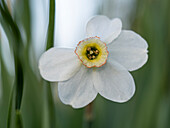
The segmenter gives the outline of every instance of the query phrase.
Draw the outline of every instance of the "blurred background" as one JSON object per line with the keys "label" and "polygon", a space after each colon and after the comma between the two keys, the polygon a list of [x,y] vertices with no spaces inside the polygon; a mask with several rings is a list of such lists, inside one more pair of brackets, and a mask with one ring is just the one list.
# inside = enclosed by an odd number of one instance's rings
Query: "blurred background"
{"label": "blurred background", "polygon": [[38,69],[38,62],[39,58],[44,51],[50,47],[54,46],[61,47],[75,47],[78,42],[85,38],[85,29],[87,21],[94,15],[105,15],[111,18],[120,17],[123,23],[123,29],[130,29],[140,34],[149,43],[149,60],[142,68],[136,71],[132,72],[136,85],[136,92],[133,98],[126,103],[121,104],[109,101],[98,95],[94,101],[93,112],[92,128],[170,128],[170,40],[170,0],[54,0],[0,0],[0,128],[22,128],[85,128],[85,108],[79,109],[74,109],[70,106],[62,104],[58,97],[56,83],[48,83],[41,78]]}

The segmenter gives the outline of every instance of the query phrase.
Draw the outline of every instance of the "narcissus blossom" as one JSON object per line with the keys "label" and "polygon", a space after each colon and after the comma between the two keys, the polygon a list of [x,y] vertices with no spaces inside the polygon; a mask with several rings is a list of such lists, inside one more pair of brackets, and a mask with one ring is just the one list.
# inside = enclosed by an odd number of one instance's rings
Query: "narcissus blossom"
{"label": "narcissus blossom", "polygon": [[105,16],[95,16],[88,22],[86,28],[87,38],[79,42],[76,48],[71,49],[69,48],[59,48],[55,47],[50,49],[44,53],[41,57],[39,61],[39,65],[40,73],[43,78],[48,81],[54,82],[58,82],[58,91],[59,97],[64,104],[68,104],[75,108],[79,108],[83,107],[87,105],[95,99],[98,93],[105,98],[112,101],[117,102],[125,102],[129,100],[134,94],[135,90],[135,85],[134,80],[129,71],[133,71],[143,66],[146,62],[148,58],[147,51],[148,46],[146,41],[139,35],[132,31],[128,30],[122,30],[122,23],[120,19],[116,18],[111,20]]}

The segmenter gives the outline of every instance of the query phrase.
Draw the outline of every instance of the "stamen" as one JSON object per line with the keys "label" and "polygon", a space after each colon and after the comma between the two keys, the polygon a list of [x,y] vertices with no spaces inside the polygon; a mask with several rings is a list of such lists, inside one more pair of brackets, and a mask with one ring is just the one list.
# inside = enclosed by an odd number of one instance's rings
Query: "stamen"
{"label": "stamen", "polygon": [[89,47],[88,46],[87,51],[91,51],[91,47]]}
{"label": "stamen", "polygon": [[87,47],[86,51],[86,55],[89,60],[91,60],[96,59],[99,54],[99,50],[95,47]]}
{"label": "stamen", "polygon": [[95,54],[98,55],[99,53],[98,49],[97,51],[96,49]]}
{"label": "stamen", "polygon": [[93,51],[91,49],[90,54],[93,54]]}

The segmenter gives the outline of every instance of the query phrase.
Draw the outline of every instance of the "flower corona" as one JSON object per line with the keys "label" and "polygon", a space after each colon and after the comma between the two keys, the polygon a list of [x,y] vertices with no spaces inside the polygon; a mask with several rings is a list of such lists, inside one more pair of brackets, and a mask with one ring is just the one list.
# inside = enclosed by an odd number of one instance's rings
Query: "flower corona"
{"label": "flower corona", "polygon": [[84,40],[79,42],[75,50],[75,52],[78,57],[85,66],[89,68],[96,67],[100,67],[104,65],[106,63],[108,55],[108,51],[105,43],[101,41],[99,37],[92,37],[88,38]]}

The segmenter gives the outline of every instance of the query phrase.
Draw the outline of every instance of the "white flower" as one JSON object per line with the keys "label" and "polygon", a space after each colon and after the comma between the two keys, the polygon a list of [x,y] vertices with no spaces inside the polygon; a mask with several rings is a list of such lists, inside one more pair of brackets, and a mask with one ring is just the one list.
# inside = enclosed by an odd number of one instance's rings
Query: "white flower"
{"label": "white flower", "polygon": [[40,73],[44,79],[53,82],[58,82],[58,90],[59,96],[61,100],[64,104],[68,104],[75,108],[80,108],[85,106],[94,100],[98,93],[102,96],[109,100],[117,102],[125,102],[129,100],[134,94],[135,90],[135,86],[134,79],[128,71],[132,71],[137,69],[144,65],[148,59],[147,50],[148,46],[146,41],[139,35],[132,31],[126,30],[122,30],[122,25],[121,20],[117,18],[112,20],[109,19],[105,16],[95,16],[88,22],[86,31],[88,38],[78,43],[77,48],[72,49],[66,48],[58,48],[54,47],[49,50],[42,55],[39,61],[39,65]]}

